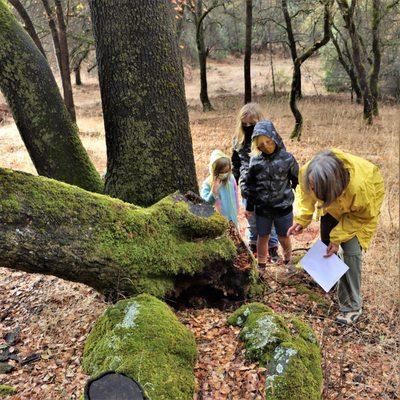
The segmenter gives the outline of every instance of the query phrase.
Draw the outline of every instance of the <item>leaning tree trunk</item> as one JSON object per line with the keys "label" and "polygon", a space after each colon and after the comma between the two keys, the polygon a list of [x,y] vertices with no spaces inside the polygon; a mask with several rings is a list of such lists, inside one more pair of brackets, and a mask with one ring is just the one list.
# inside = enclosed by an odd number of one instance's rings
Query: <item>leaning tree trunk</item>
{"label": "leaning tree trunk", "polygon": [[331,30],[331,38],[334,45],[337,51],[338,59],[348,76],[350,80],[352,91],[354,91],[356,95],[356,101],[359,105],[362,100],[362,95],[360,87],[358,83],[357,76],[354,70],[352,59],[349,59],[349,63],[346,62],[343,54],[339,44]]}
{"label": "leaning tree trunk", "polygon": [[253,7],[252,0],[246,0],[246,38],[244,64],[244,73],[245,89],[244,100],[245,104],[251,102],[252,98],[251,71],[251,65],[252,43],[252,34],[253,22],[252,11]]}
{"label": "leaning tree trunk", "polygon": [[38,48],[46,59],[46,55],[44,50],[40,39],[38,36],[32,21],[30,17],[22,3],[18,0],[9,0],[9,1],[13,6],[16,10],[23,21],[24,22],[24,26],[26,30],[33,40]]}
{"label": "leaning tree trunk", "polygon": [[282,0],[282,9],[285,21],[288,40],[288,44],[290,49],[291,59],[292,57],[294,71],[293,72],[293,81],[295,80],[296,85],[295,89],[296,97],[300,99],[302,96],[302,86],[301,69],[301,65],[295,62],[298,57],[296,43],[293,30],[292,23],[288,8],[287,0]]}
{"label": "leaning tree trunk", "polygon": [[101,179],[91,162],[79,139],[77,127],[71,119],[61,97],[49,65],[30,37],[12,15],[4,0],[0,0],[0,87],[8,102],[20,133],[36,169],[39,174],[72,184],[96,192],[101,192],[103,187]]}
{"label": "leaning tree trunk", "polygon": [[58,65],[63,89],[64,101],[67,108],[73,120],[76,121],[75,109],[72,94],[72,90],[68,89],[71,87],[70,75],[66,74],[65,57],[65,43],[63,42],[57,29],[56,21],[55,16],[48,0],[42,0],[43,5],[46,13],[50,30],[52,36],[54,49],[57,60]]}
{"label": "leaning tree trunk", "polygon": [[177,43],[175,22],[169,0],[156,1],[152,0],[90,0],[95,41],[106,136],[108,164],[106,178],[106,193],[132,203],[143,205],[151,205],[163,197],[176,190],[197,190],[197,183],[184,87],[182,64]]}
{"label": "leaning tree trunk", "polygon": [[178,194],[170,195],[149,208],[143,208],[103,195],[96,194],[46,178],[0,168],[0,265],[33,273],[51,274],[64,279],[84,283],[114,298],[119,294],[132,295],[144,292],[163,298],[184,297],[197,294],[206,297],[209,293],[220,296],[229,295],[243,298],[250,288],[254,274],[251,257],[245,245],[233,234],[228,234],[228,221],[206,204],[195,204]]}
{"label": "leaning tree trunk", "polygon": [[295,72],[300,70],[302,64],[310,57],[322,47],[328,43],[330,39],[331,10],[333,0],[324,0],[324,31],[323,38],[304,51],[295,61],[295,65],[292,82],[290,97],[290,107],[293,114],[295,118],[295,126],[290,137],[292,139],[296,138],[300,141],[301,135],[303,122],[303,118],[301,113],[297,106],[297,93],[298,83],[300,76]]}
{"label": "leaning tree trunk", "polygon": [[58,24],[58,34],[60,46],[61,55],[61,62],[60,69],[62,80],[64,99],[67,108],[70,113],[73,120],[76,121],[76,115],[72,89],[71,76],[69,54],[69,50],[67,38],[67,31],[61,0],[54,0],[55,4]]}

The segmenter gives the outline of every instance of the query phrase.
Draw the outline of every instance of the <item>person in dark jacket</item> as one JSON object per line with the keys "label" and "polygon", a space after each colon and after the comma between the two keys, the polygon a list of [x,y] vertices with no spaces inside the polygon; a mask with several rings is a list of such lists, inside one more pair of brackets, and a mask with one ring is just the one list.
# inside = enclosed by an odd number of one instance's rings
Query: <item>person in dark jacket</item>
{"label": "person in dark jacket", "polygon": [[297,186],[299,169],[298,164],[293,155],[286,150],[282,140],[271,121],[263,120],[255,125],[252,138],[250,165],[242,185],[242,190],[247,200],[246,211],[247,216],[255,214],[258,236],[258,262],[260,267],[265,267],[267,259],[268,241],[272,225],[274,224],[280,242],[283,248],[285,265],[291,266],[291,239],[286,235],[293,222],[293,210],[294,194],[293,190]]}
{"label": "person in dark jacket", "polygon": [[[242,107],[238,114],[235,136],[233,140],[232,171],[238,185],[240,186],[248,169],[249,165],[251,148],[251,139],[254,127],[256,123],[263,119],[262,113],[257,103],[248,103]],[[254,215],[247,218],[248,224],[248,228],[247,233],[249,246],[253,253],[257,253],[257,229]],[[268,244],[269,255],[272,261],[276,262],[279,260],[278,249],[278,238],[273,227]],[[246,207],[246,200],[242,192],[243,207]]]}

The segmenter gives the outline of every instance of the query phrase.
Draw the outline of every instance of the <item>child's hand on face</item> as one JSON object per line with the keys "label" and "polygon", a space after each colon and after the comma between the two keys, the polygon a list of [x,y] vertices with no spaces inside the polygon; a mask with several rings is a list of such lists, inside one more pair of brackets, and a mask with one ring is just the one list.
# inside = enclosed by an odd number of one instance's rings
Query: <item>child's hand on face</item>
{"label": "child's hand on face", "polygon": [[213,195],[218,195],[218,192],[221,185],[221,180],[218,178],[216,178],[213,183],[212,186],[212,191]]}

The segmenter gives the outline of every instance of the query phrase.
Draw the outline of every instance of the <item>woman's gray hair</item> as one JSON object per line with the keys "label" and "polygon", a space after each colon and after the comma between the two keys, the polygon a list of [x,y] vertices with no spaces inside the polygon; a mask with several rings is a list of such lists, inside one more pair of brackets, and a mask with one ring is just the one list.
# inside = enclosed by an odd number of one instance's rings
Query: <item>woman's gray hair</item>
{"label": "woman's gray hair", "polygon": [[349,173],[345,168],[344,163],[331,151],[324,151],[314,156],[314,157],[310,162],[306,171],[304,182],[306,191],[313,191],[319,200],[323,201],[322,207],[327,207],[337,199],[343,192],[348,185],[350,180]]}

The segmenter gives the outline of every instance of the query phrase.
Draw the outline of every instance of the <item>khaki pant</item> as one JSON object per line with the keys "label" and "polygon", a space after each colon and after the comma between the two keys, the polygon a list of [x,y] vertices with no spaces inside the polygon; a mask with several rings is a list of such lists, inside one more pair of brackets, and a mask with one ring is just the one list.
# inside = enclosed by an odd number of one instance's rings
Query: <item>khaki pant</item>
{"label": "khaki pant", "polygon": [[[350,240],[344,243],[341,243],[341,250],[338,255],[349,268],[346,274],[342,276],[337,285],[337,293],[341,312],[358,311],[362,306],[362,299],[360,291],[361,287],[361,277],[362,249],[356,236]],[[338,221],[329,214],[327,214],[321,218],[321,240],[327,245],[329,244],[330,240],[329,236],[332,229],[337,225]]]}

